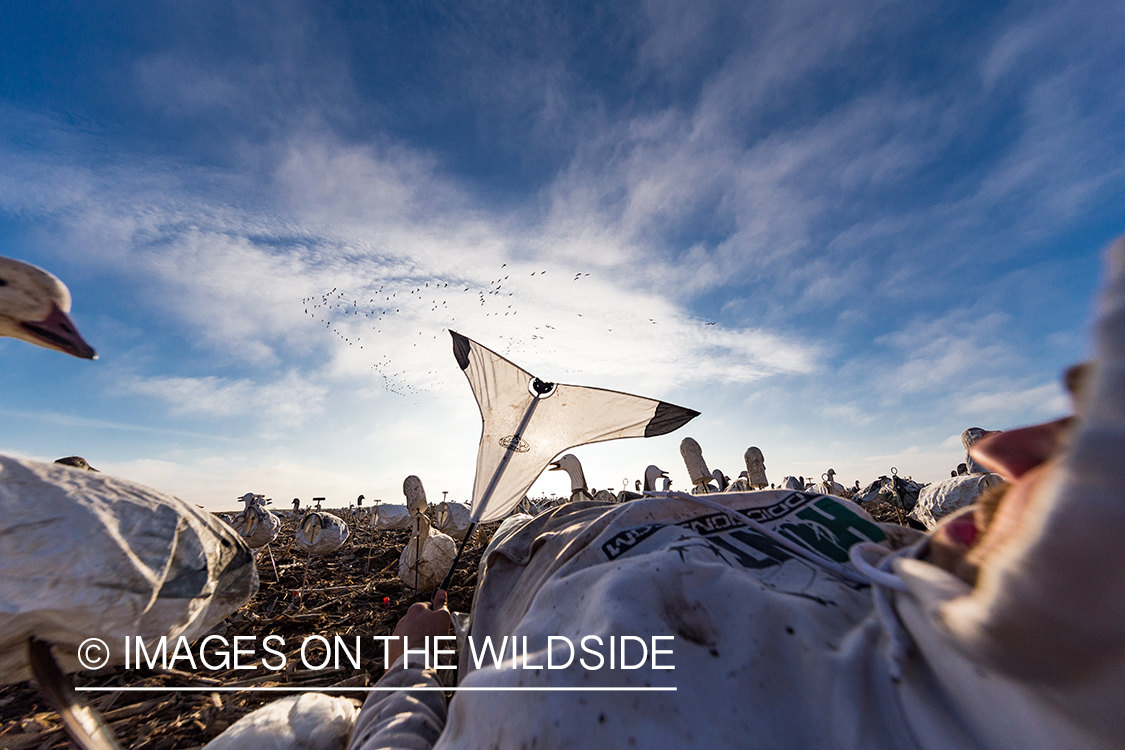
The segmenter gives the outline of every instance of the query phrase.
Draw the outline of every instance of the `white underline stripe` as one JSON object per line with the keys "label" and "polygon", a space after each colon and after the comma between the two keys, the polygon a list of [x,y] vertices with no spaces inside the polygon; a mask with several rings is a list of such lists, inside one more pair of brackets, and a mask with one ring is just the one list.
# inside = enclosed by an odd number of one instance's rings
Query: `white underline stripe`
{"label": "white underline stripe", "polygon": [[295,692],[387,692],[410,691],[468,692],[676,692],[678,687],[540,687],[532,686],[510,687],[477,686],[471,687],[434,687],[430,686],[410,687],[314,687],[288,686],[260,687],[216,687],[75,687],[76,692]]}

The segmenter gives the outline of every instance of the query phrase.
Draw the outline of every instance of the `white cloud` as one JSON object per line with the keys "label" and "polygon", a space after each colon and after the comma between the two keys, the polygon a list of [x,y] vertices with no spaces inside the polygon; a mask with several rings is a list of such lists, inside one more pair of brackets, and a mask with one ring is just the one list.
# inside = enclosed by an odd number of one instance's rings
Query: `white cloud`
{"label": "white cloud", "polygon": [[123,383],[123,387],[134,393],[156,398],[166,403],[170,413],[177,416],[190,415],[205,415],[218,417],[251,416],[268,424],[289,427],[301,425],[320,410],[327,392],[324,386],[311,383],[304,377],[294,372],[289,372],[280,380],[270,383],[260,383],[247,379],[233,380],[212,376],[190,378],[157,376],[133,379]]}
{"label": "white cloud", "polygon": [[1005,415],[1017,414],[1024,415],[1042,415],[1046,417],[1055,417],[1065,415],[1071,411],[1070,400],[1059,383],[1051,383],[1022,389],[974,393],[958,399],[958,408],[964,414],[984,417],[1001,418]]}

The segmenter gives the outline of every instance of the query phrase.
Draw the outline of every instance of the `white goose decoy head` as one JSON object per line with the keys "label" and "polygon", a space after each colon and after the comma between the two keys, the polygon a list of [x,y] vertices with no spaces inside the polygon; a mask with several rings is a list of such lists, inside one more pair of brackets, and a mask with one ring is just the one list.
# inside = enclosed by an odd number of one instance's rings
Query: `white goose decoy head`
{"label": "white goose decoy head", "polygon": [[684,461],[693,484],[697,486],[705,485],[713,479],[712,472],[707,466],[702,454],[702,450],[697,441],[687,436],[681,441],[680,448],[681,455]]}
{"label": "white goose decoy head", "polygon": [[574,454],[565,454],[556,461],[549,464],[548,471],[556,471],[561,470],[567,472],[571,480],[571,489],[572,493],[579,490],[587,490],[587,485],[582,467],[579,459]]}
{"label": "white goose decoy head", "polygon": [[769,484],[766,474],[766,470],[764,456],[761,450],[755,446],[750,446],[744,454],[745,464],[747,468],[747,477],[749,485],[753,488],[764,488]]}
{"label": "white goose decoy head", "polygon": [[424,512],[428,508],[428,503],[422,482],[418,476],[410,475],[404,480],[403,487],[403,492],[406,498],[406,504],[409,511],[413,516]]}
{"label": "white goose decoy head", "polygon": [[668,479],[667,472],[654,465],[649,465],[646,469],[644,475],[644,483],[643,487],[644,491],[656,491],[656,480],[662,478]]}
{"label": "white goose decoy head", "polygon": [[0,257],[0,335],[20,339],[39,346],[63,352],[80,358],[97,359],[97,353],[85,342],[68,314],[71,307],[71,297],[68,288],[54,275],[33,265],[5,257]]}

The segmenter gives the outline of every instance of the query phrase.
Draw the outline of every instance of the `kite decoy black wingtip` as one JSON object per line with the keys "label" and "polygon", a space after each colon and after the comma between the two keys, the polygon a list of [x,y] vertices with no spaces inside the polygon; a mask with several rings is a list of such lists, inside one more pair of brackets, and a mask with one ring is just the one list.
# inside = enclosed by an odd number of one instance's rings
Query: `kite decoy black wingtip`
{"label": "kite decoy black wingtip", "polygon": [[453,341],[453,351],[459,366],[462,370],[466,370],[469,365],[470,339],[450,329],[450,333]]}
{"label": "kite decoy black wingtip", "polygon": [[697,411],[661,401],[658,405],[653,415],[645,429],[644,437],[652,437],[669,433],[677,429],[701,414]]}

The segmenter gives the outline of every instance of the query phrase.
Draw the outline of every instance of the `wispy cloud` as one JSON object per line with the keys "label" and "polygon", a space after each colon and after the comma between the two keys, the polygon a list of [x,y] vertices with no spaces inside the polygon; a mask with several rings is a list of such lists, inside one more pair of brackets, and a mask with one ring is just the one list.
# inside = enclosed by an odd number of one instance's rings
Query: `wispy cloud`
{"label": "wispy cloud", "polygon": [[232,380],[211,376],[196,378],[154,376],[127,381],[122,385],[131,392],[160,399],[166,403],[171,414],[179,416],[200,414],[221,417],[254,417],[256,421],[260,420],[281,426],[298,426],[319,411],[328,390],[322,385],[315,385],[297,373],[291,371],[278,381],[262,383],[246,379]]}

